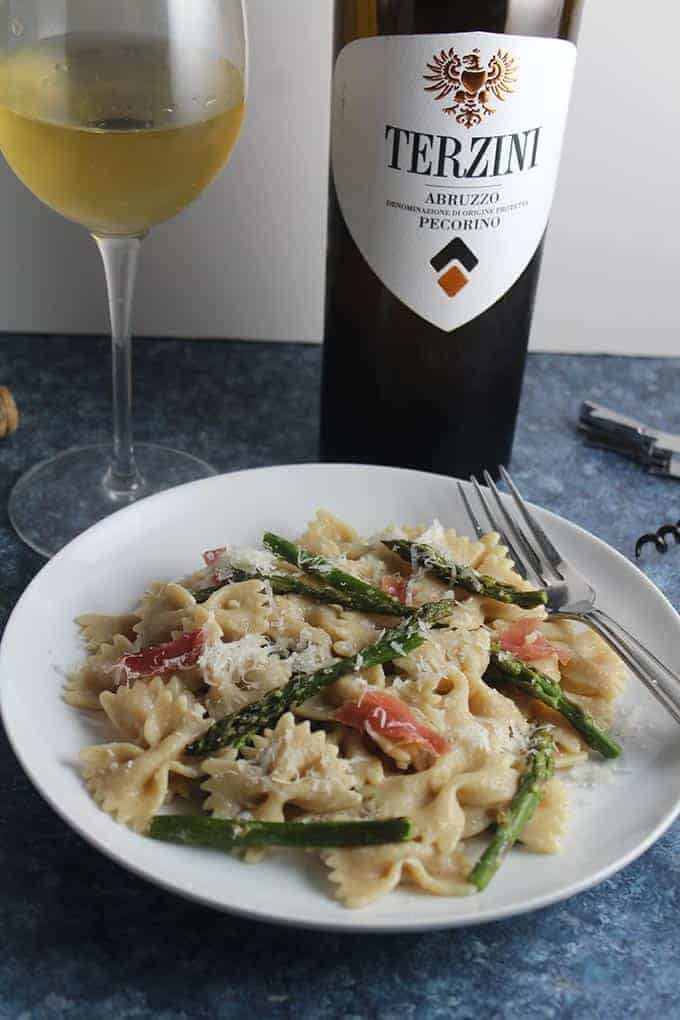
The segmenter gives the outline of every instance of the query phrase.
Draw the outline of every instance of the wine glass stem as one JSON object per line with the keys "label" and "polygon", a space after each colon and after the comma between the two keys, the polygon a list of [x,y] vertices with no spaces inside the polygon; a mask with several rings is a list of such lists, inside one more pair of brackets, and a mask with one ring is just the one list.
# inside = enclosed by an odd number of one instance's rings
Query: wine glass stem
{"label": "wine glass stem", "polygon": [[113,421],[113,443],[112,462],[103,480],[104,487],[114,501],[123,501],[137,497],[145,483],[136,465],[132,432],[131,322],[138,260],[143,236],[121,237],[108,237],[93,235],[103,259],[107,285],[112,341]]}

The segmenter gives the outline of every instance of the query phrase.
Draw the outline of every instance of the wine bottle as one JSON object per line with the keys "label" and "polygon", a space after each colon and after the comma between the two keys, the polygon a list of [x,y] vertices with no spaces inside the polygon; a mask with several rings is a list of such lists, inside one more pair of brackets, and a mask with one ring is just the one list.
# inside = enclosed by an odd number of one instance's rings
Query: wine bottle
{"label": "wine bottle", "polygon": [[321,456],[326,460],[398,465],[463,476],[509,463],[544,237],[557,175],[576,52],[572,41],[580,12],[579,0],[448,0],[336,0],[336,59],[334,69],[329,237],[321,424]]}

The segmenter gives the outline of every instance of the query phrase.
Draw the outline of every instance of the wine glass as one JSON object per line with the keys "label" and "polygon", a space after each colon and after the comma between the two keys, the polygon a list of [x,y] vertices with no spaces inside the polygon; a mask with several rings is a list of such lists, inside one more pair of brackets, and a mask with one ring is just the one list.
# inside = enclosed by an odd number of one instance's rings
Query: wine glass
{"label": "wine glass", "polygon": [[213,468],[190,454],[151,444],[132,445],[131,318],[137,263],[142,240],[152,226],[177,214],[198,196],[226,163],[237,141],[245,113],[247,86],[247,36],[244,0],[13,0],[0,6],[0,149],[17,177],[46,205],[89,230],[103,258],[108,293],[113,355],[113,445],[72,448],[32,468],[17,483],[10,498],[10,519],[21,538],[43,555],[50,555],[76,534],[120,506],[170,486],[214,474]]}

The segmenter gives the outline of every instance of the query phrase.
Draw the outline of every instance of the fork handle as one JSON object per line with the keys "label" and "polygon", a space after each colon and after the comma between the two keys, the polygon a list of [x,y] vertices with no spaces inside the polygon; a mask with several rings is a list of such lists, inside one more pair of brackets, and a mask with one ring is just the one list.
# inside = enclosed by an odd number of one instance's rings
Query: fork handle
{"label": "fork handle", "polygon": [[629,669],[664,707],[679,724],[680,722],[680,675],[672,670],[659,659],[637,638],[601,609],[595,608],[579,617],[582,621],[591,625],[619,656]]}

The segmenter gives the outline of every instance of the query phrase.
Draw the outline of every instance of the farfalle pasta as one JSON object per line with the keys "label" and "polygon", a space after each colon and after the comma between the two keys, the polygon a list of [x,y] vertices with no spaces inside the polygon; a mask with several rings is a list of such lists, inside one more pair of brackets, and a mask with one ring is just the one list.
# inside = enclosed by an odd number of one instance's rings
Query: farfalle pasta
{"label": "farfalle pasta", "polygon": [[337,745],[328,741],[324,730],[312,731],[309,721],[297,722],[292,714],[284,714],[274,729],[254,738],[253,746],[245,748],[240,756],[237,751],[230,751],[204,762],[203,767],[209,778],[201,786],[209,795],[205,803],[206,808],[217,817],[231,818],[246,810],[259,820],[284,821],[286,807],[291,806],[316,815],[326,815],[360,808],[361,797],[356,788],[357,780],[348,762],[340,756]]}
{"label": "farfalle pasta", "polygon": [[115,693],[105,692],[100,696],[101,707],[125,742],[111,743],[87,748],[81,752],[84,778],[93,796],[104,809],[132,828],[143,831],[168,798],[171,774],[196,779],[202,774],[199,767],[182,759],[186,746],[206,729],[208,724],[203,711],[191,692],[175,677],[165,684],[159,676],[149,680],[138,679],[132,688],[120,686]]}
{"label": "farfalle pasta", "polygon": [[[320,850],[336,895],[349,907],[365,906],[404,883],[435,895],[462,895],[474,891],[469,879],[479,843],[505,816],[520,786],[531,735],[537,725],[549,727],[557,770],[569,769],[589,753],[582,734],[561,714],[523,690],[493,682],[492,658],[503,648],[560,686],[572,702],[606,725],[625,679],[621,663],[598,636],[575,623],[550,621],[540,604],[528,609],[447,581],[395,552],[395,542],[417,543],[520,593],[530,590],[495,533],[471,540],[439,525],[390,527],[367,539],[327,511],[320,511],[298,540],[301,549],[388,596],[397,616],[361,610],[338,589],[338,601],[313,597],[320,580],[265,550],[226,546],[204,553],[205,566],[183,578],[153,583],[131,613],[85,614],[77,620],[88,656],[66,683],[65,698],[74,708],[105,713],[114,740],[82,750],[83,778],[96,802],[117,820],[142,833],[178,796],[209,818],[246,822],[345,821],[407,817],[413,826],[409,842]],[[197,755],[203,735],[302,678],[335,663],[352,660],[350,669],[303,700],[286,703],[276,719],[236,746]],[[556,853],[568,822],[568,795],[558,777],[546,783],[541,802],[519,836],[525,850]],[[423,625],[416,648],[397,647],[379,664],[362,663],[362,654],[406,616],[446,599],[445,616],[437,625]],[[303,579],[306,587],[283,592],[276,578]],[[263,853],[249,849],[245,858],[255,862]]]}

